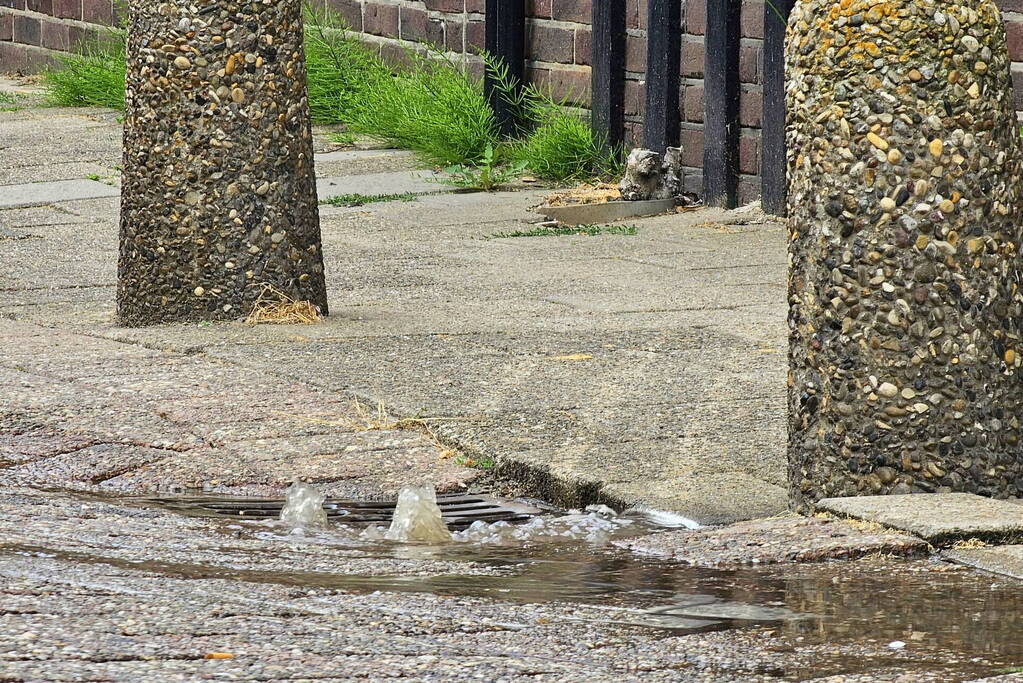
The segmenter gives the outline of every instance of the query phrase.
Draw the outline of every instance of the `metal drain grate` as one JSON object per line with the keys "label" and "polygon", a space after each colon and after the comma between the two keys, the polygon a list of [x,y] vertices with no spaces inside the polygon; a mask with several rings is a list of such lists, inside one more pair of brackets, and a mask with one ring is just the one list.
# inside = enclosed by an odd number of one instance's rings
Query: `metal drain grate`
{"label": "metal drain grate", "polygon": [[[146,506],[157,506],[185,514],[200,516],[234,518],[240,517],[257,519],[278,517],[284,505],[283,499],[260,498],[194,496],[190,497],[156,497],[134,498],[131,502]],[[544,512],[540,509],[520,503],[487,496],[467,495],[439,495],[437,499],[444,521],[449,528],[464,528],[476,521],[492,522],[503,521],[513,523],[526,521]],[[329,497],[323,504],[328,517],[349,524],[390,524],[396,501],[348,501]]]}

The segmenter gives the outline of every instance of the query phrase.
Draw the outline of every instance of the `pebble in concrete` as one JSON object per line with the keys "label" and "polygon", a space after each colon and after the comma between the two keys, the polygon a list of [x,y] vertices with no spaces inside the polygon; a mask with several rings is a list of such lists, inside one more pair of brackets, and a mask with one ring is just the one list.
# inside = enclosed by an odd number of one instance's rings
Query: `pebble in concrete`
{"label": "pebble in concrete", "polygon": [[237,318],[247,314],[268,283],[295,301],[309,301],[326,314],[327,307],[302,44],[301,3],[240,3],[228,1],[200,6],[177,0],[166,3],[133,3],[128,29],[123,178],[117,318],[125,325],[136,326],[162,322]]}
{"label": "pebble in concrete", "polygon": [[966,0],[954,3],[807,0],[795,6],[786,48],[788,106],[790,282],[789,476],[792,497],[801,509],[824,497],[966,491],[997,497],[1023,495],[1023,468],[1019,438],[1021,351],[1017,344],[1023,305],[1019,256],[1023,169],[1002,18],[992,0]]}

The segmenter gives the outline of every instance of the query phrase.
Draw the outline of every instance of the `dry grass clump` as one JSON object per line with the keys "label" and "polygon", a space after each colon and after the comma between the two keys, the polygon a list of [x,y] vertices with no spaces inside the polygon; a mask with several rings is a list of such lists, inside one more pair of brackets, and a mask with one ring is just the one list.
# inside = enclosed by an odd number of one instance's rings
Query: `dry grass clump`
{"label": "dry grass clump", "polygon": [[616,185],[605,183],[600,183],[595,185],[584,184],[574,188],[553,193],[546,196],[544,205],[553,207],[580,204],[598,204],[621,200],[621,193]]}
{"label": "dry grass clump", "polygon": [[321,320],[317,307],[308,301],[297,301],[269,283],[264,283],[262,288],[245,322],[249,325],[264,324],[313,324]]}
{"label": "dry grass clump", "polygon": [[954,550],[966,550],[982,548],[986,547],[989,544],[978,538],[970,538],[956,541],[951,547]]}

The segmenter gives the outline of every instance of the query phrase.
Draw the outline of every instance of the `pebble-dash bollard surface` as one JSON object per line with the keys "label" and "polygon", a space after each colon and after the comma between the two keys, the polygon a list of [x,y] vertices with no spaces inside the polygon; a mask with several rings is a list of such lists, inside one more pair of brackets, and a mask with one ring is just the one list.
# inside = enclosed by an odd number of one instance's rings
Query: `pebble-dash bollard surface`
{"label": "pebble-dash bollard surface", "polygon": [[952,490],[1002,497],[1023,494],[1023,449],[1019,440],[1023,400],[1020,285],[1021,155],[1002,20],[993,1],[802,1],[794,8],[786,47],[789,168],[790,309],[789,456],[791,494],[798,509],[824,497]]}
{"label": "pebble-dash bollard surface", "polygon": [[246,314],[267,282],[297,300],[308,300],[327,313],[303,53],[301,3],[297,0],[242,2],[204,0],[194,3],[177,0],[173,2],[130,2],[129,16],[118,298],[118,318],[125,325],[238,317]]}

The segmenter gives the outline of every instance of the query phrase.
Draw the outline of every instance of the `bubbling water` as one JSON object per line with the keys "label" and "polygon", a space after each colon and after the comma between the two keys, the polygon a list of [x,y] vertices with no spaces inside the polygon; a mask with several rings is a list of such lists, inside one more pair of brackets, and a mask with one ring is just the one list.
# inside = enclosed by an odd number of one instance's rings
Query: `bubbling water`
{"label": "bubbling water", "polygon": [[446,543],[451,541],[452,537],[443,520],[441,511],[438,505],[434,488],[428,485],[407,487],[401,489],[390,527],[383,536],[389,540],[404,542],[433,543]]}
{"label": "bubbling water", "polygon": [[307,529],[326,528],[328,524],[327,514],[323,507],[326,496],[313,486],[296,481],[287,489],[285,496],[285,503],[279,518],[294,529]]}

